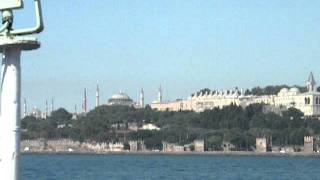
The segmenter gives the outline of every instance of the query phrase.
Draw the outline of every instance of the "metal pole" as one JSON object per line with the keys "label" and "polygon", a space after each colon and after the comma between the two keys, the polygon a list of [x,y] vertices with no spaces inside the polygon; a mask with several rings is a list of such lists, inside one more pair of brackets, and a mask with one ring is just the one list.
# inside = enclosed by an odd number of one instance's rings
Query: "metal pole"
{"label": "metal pole", "polygon": [[34,0],[36,16],[36,26],[32,28],[14,30],[12,29],[13,21],[13,9],[23,9],[23,4],[22,0],[14,0],[16,1],[8,0],[0,0],[0,11],[2,11],[2,21],[3,25],[0,29],[0,51],[3,55],[2,61],[1,84],[1,92],[0,99],[1,103],[0,110],[0,178],[6,180],[18,180],[20,177],[20,139],[21,131],[20,133],[21,109],[21,70],[20,63],[21,51],[33,50],[40,47],[40,43],[34,38],[23,36],[24,35],[29,35],[42,32],[43,28],[42,14],[40,0]]}
{"label": "metal pole", "polygon": [[19,179],[19,176],[20,136],[21,106],[20,107],[21,95],[21,72],[20,61],[21,51],[20,46],[10,46],[12,47],[5,48],[3,52],[2,64],[1,85],[1,97],[0,120],[0,155],[1,159],[0,168],[1,179],[15,180]]}

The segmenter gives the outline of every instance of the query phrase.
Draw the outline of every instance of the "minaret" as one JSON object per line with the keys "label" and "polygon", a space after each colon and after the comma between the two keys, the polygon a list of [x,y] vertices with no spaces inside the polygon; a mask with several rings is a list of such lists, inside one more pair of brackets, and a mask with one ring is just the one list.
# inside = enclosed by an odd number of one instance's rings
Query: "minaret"
{"label": "minaret", "polygon": [[78,119],[77,118],[77,105],[75,105],[74,108],[74,112],[72,118],[74,120]]}
{"label": "minaret", "polygon": [[161,103],[162,103],[162,95],[163,97],[162,93],[162,89],[160,85],[158,93],[158,102]]}
{"label": "minaret", "polygon": [[77,114],[77,105],[75,105],[74,108],[74,114]]}
{"label": "minaret", "polygon": [[24,117],[28,116],[27,115],[27,106],[26,99],[24,99]]}
{"label": "minaret", "polygon": [[84,89],[84,93],[83,102],[82,109],[83,107],[83,113],[86,113],[87,111],[87,100],[86,89]]}
{"label": "minaret", "polygon": [[52,97],[51,102],[51,114],[54,110],[54,99]]}
{"label": "minaret", "polygon": [[100,104],[99,103],[100,94],[99,90],[99,86],[97,83],[96,94],[96,106],[97,108]]}
{"label": "minaret", "polygon": [[315,92],[316,90],[316,81],[315,80],[312,72],[311,71],[307,82],[307,88],[308,92]]}
{"label": "minaret", "polygon": [[48,103],[46,99],[45,106],[45,120],[48,116]]}
{"label": "minaret", "polygon": [[140,107],[143,108],[144,108],[144,91],[142,87],[140,94]]}

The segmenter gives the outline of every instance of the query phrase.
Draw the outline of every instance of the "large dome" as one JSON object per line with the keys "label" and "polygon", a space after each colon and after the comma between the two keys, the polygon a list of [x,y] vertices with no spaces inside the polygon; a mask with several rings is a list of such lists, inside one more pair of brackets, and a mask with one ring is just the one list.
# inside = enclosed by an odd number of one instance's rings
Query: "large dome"
{"label": "large dome", "polygon": [[122,92],[118,92],[120,93],[115,94],[110,98],[113,99],[127,99],[127,100],[131,99],[128,95]]}
{"label": "large dome", "polygon": [[108,100],[108,104],[111,105],[126,105],[130,106],[133,105],[133,100],[126,94],[120,91],[119,93],[115,94]]}
{"label": "large dome", "polygon": [[280,93],[288,93],[289,90],[286,88],[282,88],[280,91]]}

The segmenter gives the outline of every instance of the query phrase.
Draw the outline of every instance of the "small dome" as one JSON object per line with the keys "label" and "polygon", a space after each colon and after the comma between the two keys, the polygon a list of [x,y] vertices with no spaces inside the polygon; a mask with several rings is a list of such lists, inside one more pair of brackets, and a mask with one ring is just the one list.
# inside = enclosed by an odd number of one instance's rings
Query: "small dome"
{"label": "small dome", "polygon": [[286,88],[284,88],[280,90],[280,93],[287,93],[289,90]]}
{"label": "small dome", "polygon": [[289,92],[300,93],[300,90],[296,87],[294,87],[289,90],[291,91]]}

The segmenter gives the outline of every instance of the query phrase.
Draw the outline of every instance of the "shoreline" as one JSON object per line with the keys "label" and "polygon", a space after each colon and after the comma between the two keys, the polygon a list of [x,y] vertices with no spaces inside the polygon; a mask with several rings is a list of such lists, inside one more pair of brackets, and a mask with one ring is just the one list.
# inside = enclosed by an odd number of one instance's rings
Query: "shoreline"
{"label": "shoreline", "polygon": [[186,155],[207,156],[216,156],[214,155],[223,156],[275,156],[283,156],[281,157],[290,156],[313,157],[320,157],[320,154],[316,153],[310,153],[296,152],[290,153],[270,152],[263,153],[257,152],[242,152],[240,151],[222,152],[217,151],[213,152],[214,151],[208,152],[165,152],[143,151],[134,151],[136,152],[128,151],[121,151],[99,152],[70,152],[66,151],[56,152],[45,151],[37,152],[33,152],[29,151],[31,152],[21,152],[22,155],[27,155],[31,154],[40,155],[167,155],[182,156]]}

